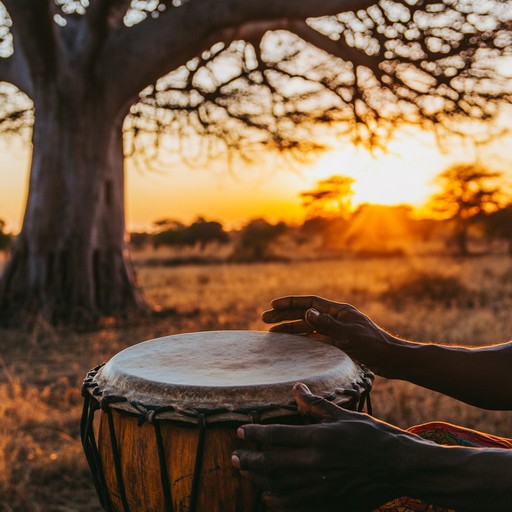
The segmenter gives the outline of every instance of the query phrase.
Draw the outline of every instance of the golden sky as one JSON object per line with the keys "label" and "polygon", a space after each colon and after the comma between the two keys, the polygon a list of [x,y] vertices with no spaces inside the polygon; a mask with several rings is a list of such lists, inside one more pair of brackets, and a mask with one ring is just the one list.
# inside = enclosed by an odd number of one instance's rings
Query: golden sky
{"label": "golden sky", "polygon": [[[410,134],[400,133],[391,143],[386,153],[377,152],[373,155],[362,149],[347,144],[321,154],[314,162],[302,166],[296,163],[292,166],[281,160],[273,158],[262,158],[252,165],[228,170],[222,162],[217,162],[203,169],[188,169],[178,163],[170,164],[164,172],[140,171],[128,161],[126,177],[127,225],[130,230],[150,229],[154,220],[168,218],[189,222],[200,215],[212,220],[219,220],[229,227],[240,225],[250,218],[264,217],[272,221],[302,221],[305,213],[300,202],[299,193],[314,187],[317,181],[336,174],[354,177],[354,203],[400,204],[407,203],[420,208],[435,190],[432,181],[434,176],[452,163],[474,159],[475,153],[471,147],[458,147],[445,154],[441,153],[432,135],[420,132]],[[6,221],[9,230],[18,231],[21,225],[26,192],[30,155],[30,144],[12,139],[0,141],[0,217]]]}

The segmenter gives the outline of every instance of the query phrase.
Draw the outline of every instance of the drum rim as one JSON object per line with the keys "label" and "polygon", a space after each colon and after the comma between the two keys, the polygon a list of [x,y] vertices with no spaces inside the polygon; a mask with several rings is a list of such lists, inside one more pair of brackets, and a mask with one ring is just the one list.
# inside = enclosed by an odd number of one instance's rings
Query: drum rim
{"label": "drum rim", "polygon": [[[153,405],[167,406],[212,408],[225,407],[229,409],[252,408],[272,403],[276,406],[289,404],[292,386],[298,382],[305,382],[315,393],[338,388],[349,388],[361,378],[361,368],[345,353],[336,347],[321,340],[314,340],[291,334],[244,330],[221,330],[174,334],[135,344],[115,354],[98,374],[97,379],[105,394],[127,397],[129,401],[136,401]],[[261,357],[275,359],[275,363],[251,374],[251,368],[257,368]],[[181,361],[181,355],[191,344],[192,348],[185,362]],[[203,357],[211,348],[215,363],[212,367],[212,360]],[[234,372],[230,380],[229,373],[232,368]],[[238,351],[231,351],[238,344]],[[197,373],[197,379],[189,377]],[[228,365],[224,367],[227,355]],[[273,347],[281,348],[274,352]]]}
{"label": "drum rim", "polygon": [[[164,406],[127,400],[128,397],[104,394],[104,391],[94,379],[97,373],[107,363],[103,363],[88,371],[82,385],[82,395],[87,402],[92,399],[103,412],[111,409],[137,416],[141,423],[146,422],[165,421],[177,424],[187,424],[201,426],[232,422],[241,424],[252,423],[259,423],[300,414],[296,403],[292,399],[287,405],[271,405],[234,410],[222,409],[203,409],[191,408],[181,409],[174,406]],[[375,374],[363,365],[359,365],[360,371],[360,379],[352,384],[352,389],[338,389],[317,394],[341,407],[362,410],[366,398],[370,394]]]}
{"label": "drum rim", "polygon": [[[106,367],[111,372],[112,364],[116,369],[116,358],[121,359],[120,374],[124,379],[122,372],[123,360],[121,354],[150,343],[161,343],[170,338],[185,340],[190,336],[206,334],[211,335],[261,335],[262,342],[267,342],[267,336],[280,336],[287,341],[291,338],[299,338],[304,342],[305,338],[288,334],[272,333],[265,331],[237,330],[216,330],[173,334],[145,341],[128,347],[114,355],[109,362],[100,364],[87,373],[82,388],[83,396],[87,395],[94,399],[103,410],[110,408],[141,417],[143,421],[163,420],[196,424],[201,421],[209,423],[229,422],[233,421],[243,423],[269,420],[297,414],[297,406],[293,400],[291,391],[294,384],[303,380],[291,375],[292,380],[277,382],[278,397],[274,396],[274,403],[269,403],[269,394],[262,399],[249,396],[247,400],[239,403],[225,402],[213,403],[209,401],[187,402],[184,397],[162,399],[163,395],[153,396],[140,392],[131,393],[131,389],[124,389],[126,382],[119,386],[115,383],[117,374],[102,371]],[[321,374],[312,374],[310,378],[302,379],[311,387],[313,392],[343,407],[354,408],[369,391],[372,385],[374,376],[368,369],[352,360],[346,353],[324,342],[318,341],[329,353],[333,351],[342,355],[340,362],[328,368]],[[250,390],[253,385],[245,383],[220,387],[189,386],[173,385],[178,390],[188,389],[208,390],[217,389],[223,392]],[[349,366],[350,379],[335,379],[335,371],[345,364]],[[315,389],[317,382],[324,389]]]}

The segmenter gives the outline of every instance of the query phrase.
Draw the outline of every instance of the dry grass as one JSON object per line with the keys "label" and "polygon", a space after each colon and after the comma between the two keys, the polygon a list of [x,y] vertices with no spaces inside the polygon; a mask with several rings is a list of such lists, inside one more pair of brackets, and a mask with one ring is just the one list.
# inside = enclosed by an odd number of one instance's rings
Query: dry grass
{"label": "dry grass", "polygon": [[[258,318],[273,297],[285,294],[319,294],[337,300],[353,303],[390,331],[412,339],[464,344],[490,344],[508,339],[512,330],[512,259],[502,255],[462,260],[437,257],[372,259],[239,265],[157,267],[138,266],[139,278],[152,302],[177,309],[176,315],[149,325],[139,325],[124,329],[107,329],[94,333],[58,332],[40,322],[32,332],[0,331],[0,348],[3,358],[0,368],[0,511],[96,512],[100,510],[81,451],[78,435],[81,402],[79,386],[86,371],[125,347],[143,340],[179,332],[222,329],[267,329]],[[438,419],[466,425],[500,435],[512,436],[512,414],[481,411],[456,401],[402,382],[392,382],[379,379],[372,394],[376,416],[404,427],[427,420]]]}

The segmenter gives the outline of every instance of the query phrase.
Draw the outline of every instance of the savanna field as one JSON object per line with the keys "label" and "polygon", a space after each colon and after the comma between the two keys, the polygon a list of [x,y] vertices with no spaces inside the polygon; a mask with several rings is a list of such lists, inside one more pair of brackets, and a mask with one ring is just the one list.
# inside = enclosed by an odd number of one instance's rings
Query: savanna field
{"label": "savanna field", "polygon": [[[135,254],[138,279],[151,301],[174,311],[169,317],[119,328],[107,325],[99,331],[79,333],[57,330],[40,321],[29,331],[0,331],[0,511],[97,512],[101,510],[91,482],[79,439],[79,424],[82,405],[80,385],[86,372],[127,346],[152,338],[182,332],[227,329],[267,330],[259,316],[274,297],[286,294],[316,294],[355,305],[388,331],[409,339],[470,345],[496,343],[512,338],[512,258],[505,254],[460,258],[440,256],[404,256],[373,258],[339,257],[327,260],[244,264],[227,263],[168,266],[159,264],[144,254]],[[375,416],[403,427],[435,419],[456,423],[502,436],[512,436],[512,413],[483,411],[403,382],[376,379],[372,396]]]}

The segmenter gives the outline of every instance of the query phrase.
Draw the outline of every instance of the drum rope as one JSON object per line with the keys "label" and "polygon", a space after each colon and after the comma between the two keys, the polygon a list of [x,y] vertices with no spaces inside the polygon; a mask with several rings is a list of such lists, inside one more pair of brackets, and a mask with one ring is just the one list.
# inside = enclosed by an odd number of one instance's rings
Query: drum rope
{"label": "drum rope", "polygon": [[371,401],[371,391],[375,375],[367,368],[363,365],[360,366],[363,371],[363,375],[362,379],[363,383],[363,391],[362,391],[357,409],[358,412],[363,412],[365,404],[366,404],[367,413],[371,416],[373,415],[373,411]]}
{"label": "drum rope", "polygon": [[100,501],[101,506],[108,512],[113,511],[108,495],[106,483],[101,458],[97,446],[93,426],[95,413],[100,407],[98,400],[94,397],[98,394],[97,384],[93,383],[93,377],[103,365],[99,365],[88,373],[87,377],[84,381],[81,391],[84,398],[84,405],[80,427],[83,449],[92,474],[92,479],[97,491]]}
{"label": "drum rope", "polygon": [[111,508],[106,490],[105,480],[101,461],[94,436],[93,428],[94,414],[99,408],[99,404],[89,396],[85,398],[80,428],[82,444],[85,455],[91,471],[93,483],[95,487],[100,500],[100,504],[106,510],[110,512]]}
{"label": "drum rope", "polygon": [[[183,421],[192,420],[198,425],[202,415],[208,424],[212,424],[216,422],[215,416],[230,415],[234,421],[247,422],[252,421],[252,416],[256,409],[263,422],[266,412],[276,411],[276,405],[263,405],[256,408],[242,408],[234,410],[226,408],[188,408],[184,409],[170,405],[165,406],[144,404],[138,401],[130,401],[126,397],[113,395],[103,395],[103,391],[95,381],[94,377],[103,364],[90,371],[83,383],[83,389],[88,390],[90,394],[98,400],[102,409],[107,410],[109,404],[127,404],[119,408],[139,416],[139,424],[146,422],[151,424],[160,419],[168,419],[165,414],[174,412],[176,417],[182,417]],[[339,397],[350,397],[349,401],[340,402],[342,407],[362,411],[366,404],[368,414],[372,414],[371,409],[370,393],[374,377],[373,373],[361,364],[362,374],[359,381],[352,384],[352,389],[340,389],[322,396],[327,400],[336,402]],[[295,403],[279,405],[278,409],[284,412],[296,413],[298,409]],[[180,423],[180,419],[171,419],[171,423]],[[218,422],[224,422],[225,418],[219,418]]]}
{"label": "drum rope", "polygon": [[167,463],[165,451],[159,422],[155,422],[154,425],[155,435],[157,444],[157,448],[159,460],[161,482],[162,484],[162,489],[164,497],[165,508],[165,512],[173,512],[173,505],[170,482],[167,467]]}
{"label": "drum rope", "polygon": [[126,495],[122,472],[121,467],[120,456],[117,444],[115,431],[113,417],[111,408],[107,407],[107,415],[110,438],[111,444],[118,489],[120,496],[124,512],[129,512],[129,507]]}
{"label": "drum rope", "polygon": [[199,420],[199,432],[195,463],[190,498],[190,503],[189,512],[196,512],[197,508],[200,488],[200,482],[204,456],[204,452],[206,432],[206,420],[204,414],[200,414],[198,418]]}

